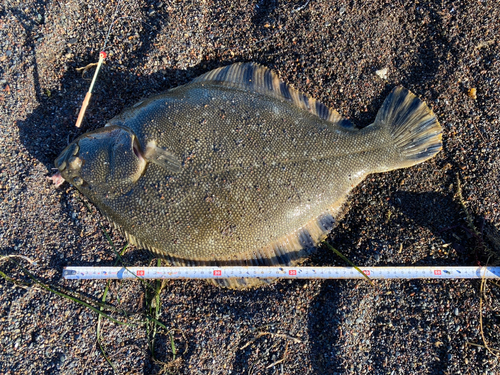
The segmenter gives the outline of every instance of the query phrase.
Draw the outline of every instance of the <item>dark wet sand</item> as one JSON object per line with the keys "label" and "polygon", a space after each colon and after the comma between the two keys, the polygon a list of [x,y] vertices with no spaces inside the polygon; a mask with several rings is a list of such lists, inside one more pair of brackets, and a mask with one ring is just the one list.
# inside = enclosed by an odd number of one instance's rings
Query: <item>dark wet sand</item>
{"label": "dark wet sand", "polygon": [[[277,71],[286,82],[324,102],[361,127],[372,122],[383,100],[395,85],[404,85],[429,104],[444,128],[444,150],[433,160],[409,169],[369,177],[351,195],[349,211],[328,241],[360,266],[475,265],[486,262],[485,247],[494,248],[500,232],[500,120],[500,5],[495,1],[442,2],[359,1],[212,1],[128,2],[117,15],[126,16],[114,25],[106,49],[110,57],[103,67],[81,130],[73,127],[92,74],[83,78],[74,69],[97,61],[117,2],[5,1],[0,8],[0,255],[19,254],[38,262],[28,268],[42,280],[98,299],[103,293],[105,282],[61,280],[64,265],[113,265],[116,259],[99,225],[100,220],[108,231],[111,227],[93,207],[89,212],[77,190],[66,184],[57,190],[49,181],[55,157],[77,134],[103,126],[107,120],[142,98],[184,83],[205,71],[239,61],[256,61]],[[376,281],[376,289],[361,281],[283,281],[252,291],[221,290],[200,281],[169,281],[161,296],[161,321],[174,331],[179,360],[166,369],[151,359],[144,327],[120,326],[105,320],[102,330],[107,352],[120,374],[157,373],[164,370],[186,374],[498,374],[500,359],[471,343],[483,345],[479,330],[479,281]],[[96,313],[35,287],[21,288],[3,280],[0,284],[0,374],[113,374],[96,344]],[[136,313],[144,308],[144,288],[137,282],[111,283],[110,303]],[[484,309],[484,331],[492,347],[500,349],[500,290],[491,284]],[[158,360],[171,362],[170,336],[160,329],[155,346]],[[461,177],[464,200],[480,236],[474,234],[468,227],[457,197],[456,173]],[[314,266],[345,265],[323,248],[306,263]],[[149,255],[131,247],[124,258],[128,264],[143,265],[150,263]],[[2,262],[0,269],[14,278],[28,280],[11,262]],[[112,237],[118,249],[125,244],[120,234],[112,230]],[[386,81],[376,76],[376,70],[388,68]],[[475,88],[476,99],[468,94]]]}

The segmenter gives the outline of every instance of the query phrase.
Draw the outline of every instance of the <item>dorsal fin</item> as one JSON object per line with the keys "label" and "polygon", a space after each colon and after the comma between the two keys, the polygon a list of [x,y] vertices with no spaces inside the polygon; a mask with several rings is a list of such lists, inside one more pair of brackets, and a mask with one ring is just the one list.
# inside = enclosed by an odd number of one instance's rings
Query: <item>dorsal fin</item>
{"label": "dorsal fin", "polygon": [[330,109],[324,104],[284,83],[275,72],[263,66],[256,63],[236,63],[231,65],[210,71],[194,79],[191,83],[211,82],[215,82],[220,84],[249,90],[273,97],[282,100],[288,101],[300,108],[308,111],[324,120],[345,128],[354,128],[351,122],[341,116],[337,111]]}

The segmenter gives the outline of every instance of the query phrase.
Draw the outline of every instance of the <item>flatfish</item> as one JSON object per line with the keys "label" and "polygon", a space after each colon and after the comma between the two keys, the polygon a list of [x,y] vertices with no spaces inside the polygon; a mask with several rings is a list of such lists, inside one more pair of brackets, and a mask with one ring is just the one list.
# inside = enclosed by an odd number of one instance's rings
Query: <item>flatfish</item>
{"label": "flatfish", "polygon": [[[55,161],[62,177],[92,201],[126,236],[130,242],[170,261],[172,265],[215,265],[219,266],[294,265],[309,254],[328,234],[335,225],[349,192],[369,174],[413,166],[434,156],[441,148],[441,126],[427,105],[406,89],[397,86],[387,97],[372,124],[362,129],[357,128],[335,111],[284,83],[273,71],[254,63],[238,63],[208,72],[189,83],[140,102],[108,122],[105,127],[82,135],[69,145]],[[237,288],[259,285],[267,280],[247,279],[213,280],[216,284]]]}

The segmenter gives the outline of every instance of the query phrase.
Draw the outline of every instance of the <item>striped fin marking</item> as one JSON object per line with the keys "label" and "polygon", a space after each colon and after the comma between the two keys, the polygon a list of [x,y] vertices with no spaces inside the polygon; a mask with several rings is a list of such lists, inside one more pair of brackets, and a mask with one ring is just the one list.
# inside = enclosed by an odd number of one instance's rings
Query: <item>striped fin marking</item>
{"label": "striped fin marking", "polygon": [[210,71],[194,79],[191,83],[214,82],[227,86],[237,87],[249,90],[282,100],[288,101],[296,106],[313,114],[324,120],[345,128],[350,128],[355,129],[353,125],[336,111],[329,108],[327,106],[306,94],[295,89],[281,80],[275,72],[265,67],[255,63],[238,63]]}
{"label": "striped fin marking", "polygon": [[[318,217],[312,219],[302,227],[277,239],[261,248],[247,251],[243,253],[228,255],[218,258],[205,258],[187,259],[146,245],[135,239],[138,245],[169,261],[173,266],[294,266],[300,264],[305,258],[309,256],[317,244],[324,241],[342,215],[341,211],[344,206],[344,201],[339,201]],[[235,289],[255,287],[268,284],[275,279],[237,278],[239,279],[212,279],[206,280],[215,285]],[[131,236],[127,235],[128,240]]]}

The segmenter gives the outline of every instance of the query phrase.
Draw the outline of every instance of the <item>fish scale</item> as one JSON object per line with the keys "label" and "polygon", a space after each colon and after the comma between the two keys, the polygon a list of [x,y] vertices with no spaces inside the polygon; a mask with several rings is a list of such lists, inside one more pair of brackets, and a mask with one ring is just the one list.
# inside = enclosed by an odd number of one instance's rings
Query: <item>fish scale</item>
{"label": "fish scale", "polygon": [[[142,101],[108,122],[105,128],[84,134],[65,150],[55,162],[62,176],[90,199],[131,242],[171,261],[173,265],[215,266],[294,265],[308,255],[328,234],[339,220],[348,193],[369,174],[415,165],[432,157],[441,149],[441,128],[433,112],[410,92],[402,88],[395,88],[384,103],[373,124],[359,130],[336,112],[284,83],[269,69],[253,63],[240,63],[211,71],[187,84]],[[215,280],[217,284],[236,288],[261,284],[267,280],[238,278],[227,280]],[[75,143],[79,150],[75,155]]]}

